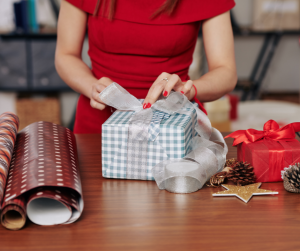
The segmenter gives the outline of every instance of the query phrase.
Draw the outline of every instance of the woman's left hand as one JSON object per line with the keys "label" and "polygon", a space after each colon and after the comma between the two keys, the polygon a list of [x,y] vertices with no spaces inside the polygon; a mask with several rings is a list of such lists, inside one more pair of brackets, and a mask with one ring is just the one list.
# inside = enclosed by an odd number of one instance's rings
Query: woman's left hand
{"label": "woman's left hand", "polygon": [[161,94],[166,97],[170,94],[171,90],[182,93],[182,94],[186,95],[189,100],[190,100],[194,97],[195,93],[195,91],[193,87],[193,81],[191,80],[186,81],[188,82],[182,82],[179,76],[175,74],[170,74],[163,72],[156,80],[152,85],[149,90],[147,95],[144,101],[143,106],[144,109],[149,108],[151,107],[153,103],[155,103]]}

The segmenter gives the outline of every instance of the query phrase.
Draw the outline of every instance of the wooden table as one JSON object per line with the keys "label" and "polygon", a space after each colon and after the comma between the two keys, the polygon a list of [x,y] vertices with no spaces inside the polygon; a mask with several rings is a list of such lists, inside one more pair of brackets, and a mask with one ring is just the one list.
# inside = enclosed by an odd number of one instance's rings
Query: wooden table
{"label": "wooden table", "polygon": [[[223,190],[223,188],[210,188],[206,187],[192,194],[176,194],[159,190],[155,182],[149,181],[116,180],[102,178],[101,171],[101,148],[100,135],[76,135],[80,161],[85,207],[81,218],[73,224],[48,227],[38,226],[28,221],[24,229],[17,231],[10,231],[0,227],[0,250],[28,250],[32,251],[57,250],[165,250],[169,251],[206,250],[300,250],[300,195],[286,192],[283,187],[282,183],[263,183],[262,188],[278,191],[280,195],[254,196],[247,205],[236,197],[212,197],[212,193]],[[227,140],[229,148],[228,158],[236,157],[236,149],[231,147],[232,139]]]}

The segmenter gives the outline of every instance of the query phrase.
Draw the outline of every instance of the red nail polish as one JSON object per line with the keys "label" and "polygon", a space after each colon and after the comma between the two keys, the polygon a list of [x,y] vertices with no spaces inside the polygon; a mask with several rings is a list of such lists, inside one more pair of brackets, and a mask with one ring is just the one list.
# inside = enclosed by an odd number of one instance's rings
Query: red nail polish
{"label": "red nail polish", "polygon": [[168,95],[168,92],[166,91],[164,91],[163,96],[167,97],[166,96]]}
{"label": "red nail polish", "polygon": [[182,94],[185,94],[183,93],[185,92],[181,91]]}
{"label": "red nail polish", "polygon": [[146,108],[150,108],[152,106],[149,102],[146,107]]}
{"label": "red nail polish", "polygon": [[144,103],[143,108],[144,109],[148,108],[147,107],[147,103]]}

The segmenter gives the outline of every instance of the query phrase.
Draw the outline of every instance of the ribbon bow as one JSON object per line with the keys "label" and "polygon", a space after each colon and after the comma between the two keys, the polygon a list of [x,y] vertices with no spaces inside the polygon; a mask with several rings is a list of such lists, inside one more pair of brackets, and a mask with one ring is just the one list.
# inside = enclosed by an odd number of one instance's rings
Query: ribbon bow
{"label": "ribbon bow", "polygon": [[[130,111],[135,111],[129,122],[134,126],[134,138],[143,141],[147,138],[150,140],[154,140],[157,136],[159,132],[159,127],[157,128],[161,120],[166,118],[175,113],[185,114],[186,110],[182,108],[188,107],[191,109],[196,109],[188,100],[185,95],[174,92],[170,94],[167,98],[162,98],[155,102],[150,109],[143,109],[142,104],[139,100],[126,91],[123,87],[114,82],[103,90],[99,95],[99,97],[104,103],[117,109],[117,110]],[[198,121],[196,126],[199,134],[206,139],[210,138],[212,133],[211,124],[207,116],[202,115],[203,112],[197,109],[197,114],[202,114],[197,117]]]}
{"label": "ribbon bow", "polygon": [[245,143],[246,144],[255,142],[260,140],[267,139],[277,141],[291,141],[296,138],[295,137],[295,133],[299,131],[300,131],[300,122],[291,123],[281,128],[279,126],[277,122],[273,120],[268,120],[264,125],[263,131],[255,130],[256,129],[240,130],[236,131],[232,133],[225,137],[226,138],[231,137],[235,139],[233,143],[233,147],[241,143]]}
{"label": "ribbon bow", "polygon": [[[134,111],[128,123],[128,134],[126,156],[126,179],[140,179],[147,180],[148,162],[148,139],[155,140],[159,126],[161,120],[175,113],[184,114],[188,114],[186,108],[195,110],[197,119],[190,146],[192,150],[182,159],[164,159],[151,168],[151,172],[157,184],[160,189],[167,189],[170,191],[184,193],[195,191],[201,188],[211,176],[222,169],[224,165],[228,148],[220,132],[214,128],[212,128],[208,117],[188,100],[186,96],[175,92],[170,94],[167,98],[160,99],[154,103],[150,109],[143,109],[141,102],[116,83],[112,83],[101,92],[99,96],[104,103],[119,110]],[[167,170],[166,166],[170,164],[178,164],[182,167],[187,163],[196,165],[197,169],[181,169],[180,173],[173,170]],[[173,177],[180,177],[190,179],[193,181],[183,186],[181,181],[177,182],[173,182]],[[218,144],[219,143],[223,144],[223,147]],[[197,132],[198,136],[194,133]]]}

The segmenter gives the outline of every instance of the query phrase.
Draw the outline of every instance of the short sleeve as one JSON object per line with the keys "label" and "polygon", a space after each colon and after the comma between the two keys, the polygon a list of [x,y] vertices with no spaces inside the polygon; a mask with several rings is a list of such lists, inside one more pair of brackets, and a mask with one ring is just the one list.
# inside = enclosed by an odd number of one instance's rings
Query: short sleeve
{"label": "short sleeve", "polygon": [[78,8],[90,14],[93,14],[97,3],[97,0],[64,0],[66,1]]}
{"label": "short sleeve", "polygon": [[114,18],[122,20],[135,22],[149,24],[176,24],[189,23],[204,20],[216,16],[232,9],[235,5],[235,0],[179,0],[178,4],[175,9],[171,16],[164,14],[160,15],[155,18],[150,18],[153,14],[166,0],[116,0],[116,10]]}
{"label": "short sleeve", "polygon": [[[147,24],[176,24],[189,23],[204,20],[221,14],[231,9],[235,6],[234,0],[179,0],[178,4],[171,16],[164,14],[152,19],[152,17],[156,10],[162,6],[165,0],[116,0],[116,8],[114,16],[114,19]],[[90,14],[93,14],[98,0],[65,0],[80,9]],[[103,13],[101,9],[99,9],[98,14]]]}

